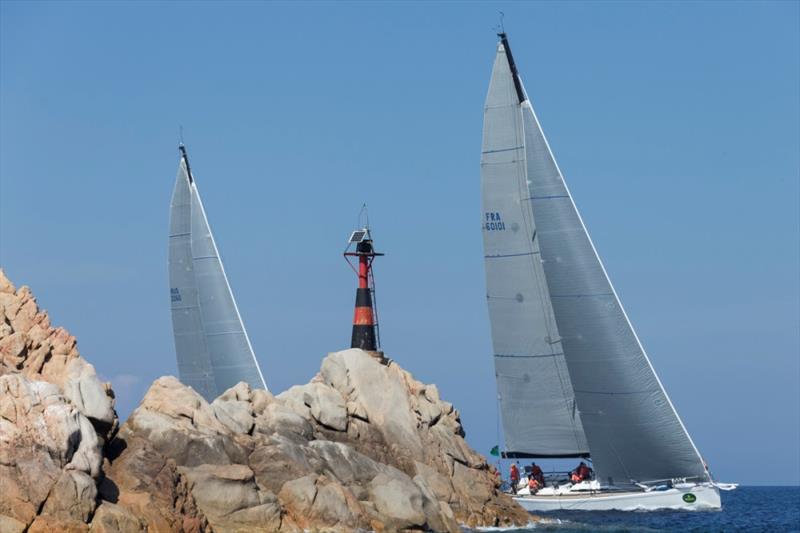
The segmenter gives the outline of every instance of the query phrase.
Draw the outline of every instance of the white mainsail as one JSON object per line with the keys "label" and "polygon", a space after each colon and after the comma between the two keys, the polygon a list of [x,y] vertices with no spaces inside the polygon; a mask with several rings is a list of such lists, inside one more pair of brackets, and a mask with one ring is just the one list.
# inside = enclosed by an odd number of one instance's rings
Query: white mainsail
{"label": "white mainsail", "polygon": [[229,388],[241,381],[247,382],[252,388],[267,388],[239,313],[212,234],[188,160],[185,149],[181,146],[181,157],[171,203],[169,246],[169,270],[172,319],[179,375],[180,379],[210,401]]}
{"label": "white mainsail", "polygon": [[[496,206],[495,217],[506,223],[499,229],[484,228],[490,312],[496,353],[501,344],[528,335],[542,335],[542,322],[529,320],[521,309],[508,318],[493,309],[493,296],[509,298],[515,290],[525,298],[525,288],[532,266],[519,262],[502,273],[491,257],[501,239],[514,240],[513,220],[529,213],[532,219],[528,226],[519,221],[520,232],[533,230],[531,256],[541,260],[542,305],[549,304],[568,373],[568,379],[597,476],[603,485],[627,485],[680,478],[709,480],[703,461],[664,390],[625,313],[591,241],[549,147],[517,73],[505,35],[501,33],[488,97],[483,150],[487,151],[486,139],[503,131],[507,138],[495,149],[509,148],[516,170],[505,177],[518,183],[515,191],[499,177],[493,177],[485,162],[492,162],[485,152],[482,164],[484,215]],[[504,399],[508,371],[501,372],[495,356],[506,440],[525,448],[515,440],[520,430],[507,427],[508,422],[519,423],[518,410],[530,409],[531,440],[527,447],[532,448],[545,439],[537,433],[546,431],[553,414],[544,412],[540,406]],[[488,110],[497,106],[501,86],[507,99],[513,98],[512,110],[504,118]],[[533,366],[527,366],[532,386],[554,387],[541,383],[553,379],[550,373],[531,374]],[[494,199],[501,187],[507,187],[505,204]],[[506,253],[526,253],[526,249],[508,246]],[[564,456],[574,451],[569,441],[564,441]],[[559,401],[570,401],[570,394],[560,394]],[[494,292],[505,283],[505,293]],[[521,373],[527,371],[521,368],[510,371]],[[533,401],[529,393],[524,402]]]}
{"label": "white mainsail", "polygon": [[528,201],[524,119],[510,65],[503,54],[498,52],[485,105],[481,168],[482,190],[482,214],[488,306],[491,324],[495,367],[507,457],[587,456],[589,452],[573,393],[541,261],[537,230]]}

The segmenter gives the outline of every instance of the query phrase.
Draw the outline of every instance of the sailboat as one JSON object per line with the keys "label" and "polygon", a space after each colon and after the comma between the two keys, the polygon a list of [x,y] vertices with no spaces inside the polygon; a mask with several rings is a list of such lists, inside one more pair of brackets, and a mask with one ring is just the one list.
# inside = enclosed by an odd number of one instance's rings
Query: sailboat
{"label": "sailboat", "polygon": [[210,401],[242,380],[254,388],[267,388],[243,323],[217,249],[191,168],[185,147],[181,143],[179,165],[171,202],[169,242],[169,274],[172,321],[179,376],[180,380]]}
{"label": "sailboat", "polygon": [[656,374],[614,290],[559,169],[517,71],[506,34],[501,32],[485,105],[481,162],[482,221],[487,291],[499,404],[507,458],[583,458],[592,462],[595,477],[577,482],[555,476],[532,495],[526,485],[514,498],[530,512],[564,509],[619,510],[675,508],[684,509],[720,509],[719,490]]}

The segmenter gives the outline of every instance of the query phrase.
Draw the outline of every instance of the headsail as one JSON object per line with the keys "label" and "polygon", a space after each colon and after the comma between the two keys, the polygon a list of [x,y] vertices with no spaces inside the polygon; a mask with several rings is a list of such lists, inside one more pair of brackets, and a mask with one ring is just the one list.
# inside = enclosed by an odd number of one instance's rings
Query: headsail
{"label": "headsail", "polygon": [[[521,105],[527,171],[528,201],[533,215],[546,283],[578,408],[598,479],[604,484],[617,485],[677,478],[708,478],[703,461],[671,403],[625,313],[591,241],[544,136],[530,102],[526,99]],[[504,34],[499,49],[509,50]]]}
{"label": "headsail", "polygon": [[498,392],[507,455],[517,457],[552,457],[586,456],[589,452],[574,398],[541,262],[537,231],[527,199],[525,141],[521,103],[524,99],[521,85],[514,76],[504,48],[499,46],[485,107],[481,168],[482,188],[482,214],[488,306],[491,324]]}
{"label": "headsail", "polygon": [[180,379],[210,401],[230,387],[241,381],[247,382],[254,388],[267,388],[240,316],[206,217],[196,184],[189,165],[185,149],[181,146],[182,155],[171,202],[169,264],[172,319]]}

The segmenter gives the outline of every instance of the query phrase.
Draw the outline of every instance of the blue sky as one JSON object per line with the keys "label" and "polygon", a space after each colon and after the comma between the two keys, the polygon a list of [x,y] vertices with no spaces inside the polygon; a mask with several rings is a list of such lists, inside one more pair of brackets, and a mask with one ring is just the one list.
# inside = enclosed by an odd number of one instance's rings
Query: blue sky
{"label": "blue sky", "polygon": [[800,189],[800,47],[798,2],[334,3],[98,3],[0,2],[0,263],[15,283],[31,285],[54,321],[77,334],[81,351],[116,387],[120,414],[128,415],[154,377],[176,373],[171,331],[166,264],[168,205],[178,161],[179,125],[245,322],[271,390],[277,392],[313,377],[325,353],[348,347],[356,278],[340,256],[363,201],[368,203],[377,247],[388,254],[376,264],[383,345],[389,355],[460,408],[470,443],[484,453],[497,442],[495,393],[482,261],[479,198],[479,159],[483,102],[494,56],[498,10],[505,11],[505,23],[523,79],[573,195],[631,319],[690,433],[719,479],[749,483],[800,483]]}

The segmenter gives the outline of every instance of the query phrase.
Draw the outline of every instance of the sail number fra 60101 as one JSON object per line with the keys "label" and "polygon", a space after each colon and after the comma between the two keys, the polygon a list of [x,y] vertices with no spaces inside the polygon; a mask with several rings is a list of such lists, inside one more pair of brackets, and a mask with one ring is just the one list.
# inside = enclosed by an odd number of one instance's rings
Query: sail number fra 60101
{"label": "sail number fra 60101", "polygon": [[488,231],[492,231],[505,230],[505,224],[500,215],[499,212],[486,212],[485,215],[484,225],[484,229]]}

